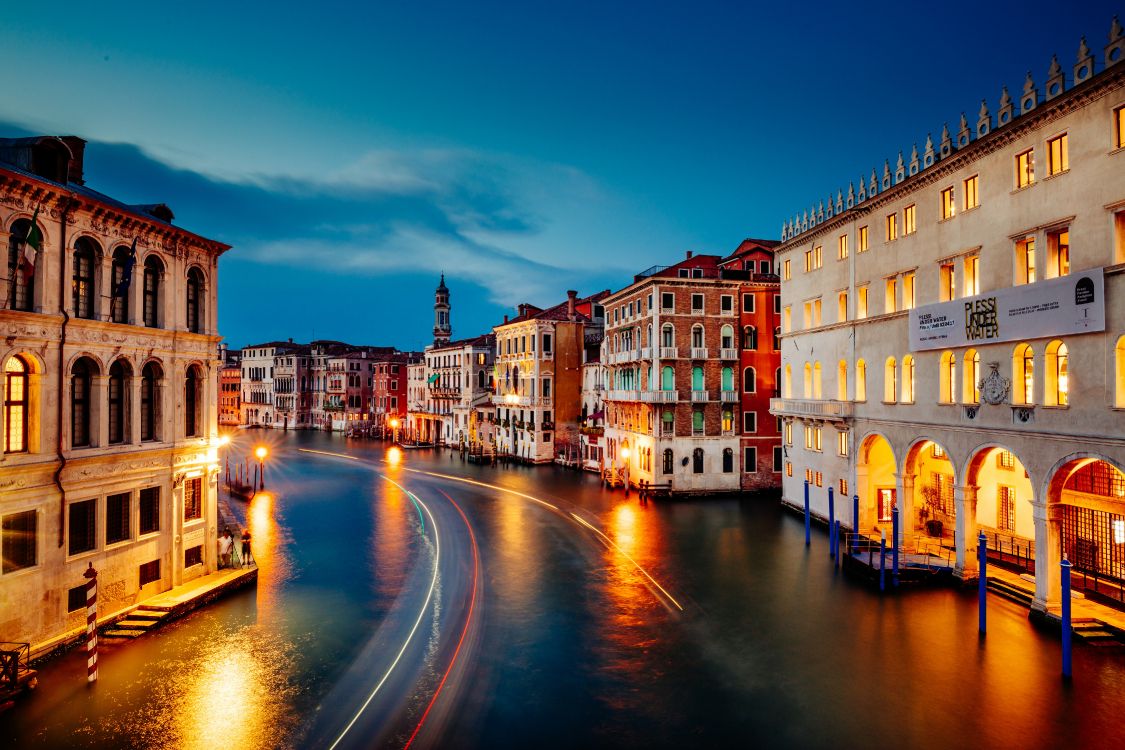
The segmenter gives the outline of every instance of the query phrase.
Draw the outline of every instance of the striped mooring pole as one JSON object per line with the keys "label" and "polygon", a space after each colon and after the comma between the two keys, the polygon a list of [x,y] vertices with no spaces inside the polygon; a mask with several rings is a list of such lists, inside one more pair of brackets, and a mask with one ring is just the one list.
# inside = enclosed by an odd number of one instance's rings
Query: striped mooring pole
{"label": "striped mooring pole", "polygon": [[96,607],[97,587],[97,572],[90,563],[87,570],[83,573],[83,577],[87,579],[86,587],[87,639],[88,684],[94,684],[98,678],[97,657]]}

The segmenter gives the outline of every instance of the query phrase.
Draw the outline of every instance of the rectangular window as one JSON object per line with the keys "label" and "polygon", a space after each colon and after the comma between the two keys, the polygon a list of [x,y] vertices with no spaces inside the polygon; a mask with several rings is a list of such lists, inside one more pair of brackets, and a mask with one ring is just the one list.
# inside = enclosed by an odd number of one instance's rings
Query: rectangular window
{"label": "rectangular window", "polygon": [[823,259],[822,247],[818,245],[814,247],[813,252],[813,264],[814,268],[818,269],[822,267]]}
{"label": "rectangular window", "polygon": [[786,466],[786,476],[791,478],[793,475],[792,463],[787,461]]}
{"label": "rectangular window", "polygon": [[86,585],[82,584],[68,589],[68,606],[67,613],[83,610],[87,607],[87,600]]}
{"label": "rectangular window", "polygon": [[848,483],[846,479],[839,479],[839,491],[841,495],[846,498],[848,494]]}
{"label": "rectangular window", "polygon": [[812,270],[813,266],[812,261],[812,250],[805,250],[804,257],[804,269],[806,273]]}
{"label": "rectangular window", "polygon": [[[755,294],[742,294],[742,312],[747,313],[755,313]],[[723,304],[727,306],[723,308],[725,312],[729,307],[729,301],[732,299],[728,296],[722,296]]]}
{"label": "rectangular window", "polygon": [[691,269],[691,278],[703,278],[703,269],[697,267]]}
{"label": "rectangular window", "polygon": [[791,280],[791,263],[790,259],[785,259],[782,266],[783,270],[782,277],[785,281]]}
{"label": "rectangular window", "polygon": [[1117,108],[1114,112],[1114,116],[1116,143],[1116,148],[1125,148],[1125,106]]}
{"label": "rectangular window", "polygon": [[844,457],[848,456],[849,445],[848,432],[844,431],[838,431],[837,436],[837,452],[839,456]]}
{"label": "rectangular window", "polygon": [[185,550],[185,559],[184,566],[187,568],[196,565],[201,565],[203,561],[202,554],[202,545],[198,545]]}
{"label": "rectangular window", "polygon": [[0,523],[0,558],[2,562],[0,575],[35,566],[37,562],[37,512],[32,510],[5,515]]}
{"label": "rectangular window", "polygon": [[884,313],[891,313],[896,311],[897,297],[897,278],[893,277],[885,280],[885,296]]}
{"label": "rectangular window", "polygon": [[160,580],[160,560],[158,559],[143,564],[139,566],[139,585],[143,586]]}
{"label": "rectangular window", "polygon": [[1048,175],[1054,175],[1059,174],[1069,169],[1068,149],[1068,138],[1065,133],[1047,141],[1048,161]]}
{"label": "rectangular window", "polygon": [[548,378],[544,378],[542,385],[542,396],[545,398],[550,398],[551,394],[551,380]]}
{"label": "rectangular window", "polygon": [[812,327],[812,303],[810,301],[804,303],[803,308],[803,326],[805,329]]}
{"label": "rectangular window", "polygon": [[1034,181],[1034,150],[1028,150],[1019,154],[1015,157],[1016,175],[1016,188],[1023,188],[1031,185]]}
{"label": "rectangular window", "polygon": [[670,311],[674,310],[675,302],[675,297],[673,293],[663,292],[665,293],[661,293],[661,307],[663,311]]}
{"label": "rectangular window", "polygon": [[939,301],[950,301],[956,299],[955,276],[955,271],[953,263],[944,263],[939,266]]}
{"label": "rectangular window", "polygon": [[550,354],[552,350],[552,338],[551,334],[543,334],[542,342],[542,350],[544,354]]}
{"label": "rectangular window", "polygon": [[691,294],[691,307],[692,313],[702,313],[704,309],[704,295],[700,294]]}
{"label": "rectangular window", "polygon": [[783,321],[784,331],[787,333],[791,331],[791,306],[785,306],[783,312]]}
{"label": "rectangular window", "polygon": [[943,220],[953,218],[955,214],[955,199],[954,188],[951,186],[941,191],[941,217]]}
{"label": "rectangular window", "polygon": [[979,256],[966,256],[963,266],[965,296],[974,296],[980,294],[979,260]]}
{"label": "rectangular window", "polygon": [[160,531],[160,487],[148,487],[139,491],[139,534],[145,534]]}
{"label": "rectangular window", "polygon": [[848,235],[845,234],[838,237],[838,259],[842,260],[848,258],[849,253],[848,246]]}
{"label": "rectangular window", "polygon": [[908,310],[914,308],[916,303],[915,292],[915,272],[908,272],[903,277],[903,303],[902,308]]}
{"label": "rectangular window", "polygon": [[757,448],[748,446],[744,448],[744,465],[743,469],[745,473],[757,473]]}
{"label": "rectangular window", "polygon": [[107,545],[130,539],[130,524],[131,512],[130,493],[119,493],[106,497],[106,509],[105,540]]}
{"label": "rectangular window", "polygon": [[774,314],[780,314],[781,310],[781,295],[776,293],[773,297],[774,305]]}
{"label": "rectangular window", "polygon": [[202,518],[202,479],[201,477],[184,480],[184,520],[190,520]]}
{"label": "rectangular window", "polygon": [[979,194],[978,190],[979,180],[978,176],[975,175],[963,181],[963,208],[967,210],[975,208],[979,206]]}
{"label": "rectangular window", "polygon": [[909,235],[916,232],[916,205],[912,204],[904,208],[904,224],[903,231],[904,235]]}
{"label": "rectangular window", "polygon": [[1030,284],[1036,282],[1035,240],[1032,236],[1016,242],[1016,284]]}
{"label": "rectangular window", "polygon": [[779,446],[775,446],[773,449],[773,457],[772,470],[779,473],[782,469],[783,459],[783,449]]}
{"label": "rectangular window", "polygon": [[998,498],[997,509],[997,529],[1004,531],[1015,531],[1015,493],[1014,488],[1009,486],[999,485],[997,494]]}
{"label": "rectangular window", "polygon": [[68,554],[72,555],[96,549],[96,500],[91,500],[72,503],[69,508],[69,539]]}
{"label": "rectangular window", "polygon": [[857,252],[866,252],[869,248],[869,238],[868,227],[867,225],[859,227],[857,235]]}
{"label": "rectangular window", "polygon": [[868,317],[868,285],[862,285],[857,288],[857,302],[856,319],[864,319]]}
{"label": "rectangular window", "polygon": [[817,327],[822,324],[822,302],[819,298],[813,301],[813,325]]}
{"label": "rectangular window", "polygon": [[743,411],[743,434],[752,434],[757,432],[757,414],[753,411]]}
{"label": "rectangular window", "polygon": [[886,216],[885,223],[885,229],[886,241],[889,242],[897,239],[897,213],[893,213]]}
{"label": "rectangular window", "polygon": [[815,486],[819,487],[823,487],[823,476],[822,472],[818,471],[815,474]]}
{"label": "rectangular window", "polygon": [[846,290],[838,293],[838,321],[843,322],[848,320],[848,293]]}
{"label": "rectangular window", "polygon": [[1068,228],[1047,233],[1048,245],[1048,277],[1052,278],[1068,276],[1070,271],[1069,234]]}

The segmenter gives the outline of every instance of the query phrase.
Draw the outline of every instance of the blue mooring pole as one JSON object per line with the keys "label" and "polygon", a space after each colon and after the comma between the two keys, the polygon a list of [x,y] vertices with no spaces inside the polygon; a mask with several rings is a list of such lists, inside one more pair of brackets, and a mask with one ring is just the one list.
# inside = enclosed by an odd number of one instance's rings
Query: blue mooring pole
{"label": "blue mooring pole", "polygon": [[852,552],[858,551],[859,516],[859,498],[857,494],[853,496],[853,517],[852,540]]}
{"label": "blue mooring pole", "polygon": [[804,508],[805,530],[805,543],[807,547],[811,544],[811,529],[809,483],[807,478],[804,483]]}
{"label": "blue mooring pole", "polygon": [[1061,598],[1062,632],[1062,674],[1065,679],[1070,679],[1072,675],[1072,654],[1071,650],[1072,642],[1071,593],[1071,572],[1072,564],[1064,557],[1060,563],[1061,570],[1060,589]]}
{"label": "blue mooring pole", "polygon": [[840,551],[841,526],[841,522],[837,519],[835,523],[836,545],[835,554],[833,559],[835,567],[839,567],[841,554]]}
{"label": "blue mooring pole", "polygon": [[978,569],[979,573],[978,586],[979,635],[986,635],[987,607],[987,537],[982,530],[978,536]]}
{"label": "blue mooring pole", "polygon": [[885,591],[886,554],[886,539],[885,530],[881,530],[880,549],[880,561],[879,584],[879,588],[881,592]]}
{"label": "blue mooring pole", "polygon": [[893,584],[896,588],[899,584],[899,537],[900,515],[897,503],[892,510],[892,562]]}
{"label": "blue mooring pole", "polygon": [[829,555],[835,560],[837,540],[835,532],[836,528],[835,519],[834,496],[834,489],[829,486],[828,491],[829,528],[829,536],[830,546]]}

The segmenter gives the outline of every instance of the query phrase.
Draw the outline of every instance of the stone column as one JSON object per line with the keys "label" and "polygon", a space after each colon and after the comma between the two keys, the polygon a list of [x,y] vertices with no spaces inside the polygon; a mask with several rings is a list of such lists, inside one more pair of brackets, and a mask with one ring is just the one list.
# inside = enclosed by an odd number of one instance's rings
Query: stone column
{"label": "stone column", "polygon": [[[129,385],[126,395],[127,421],[127,430],[124,442],[139,446],[141,442],[141,393],[142,371],[139,369],[134,371],[128,381]],[[139,361],[136,366],[142,366]]]}
{"label": "stone column", "polygon": [[898,483],[901,487],[897,501],[900,511],[900,545],[913,547],[915,535],[916,516],[915,501],[915,485],[917,474],[912,473],[904,475]]}
{"label": "stone column", "polygon": [[171,552],[171,579],[173,587],[183,584],[183,564],[184,560],[183,539],[184,493],[184,482],[182,475],[178,480],[173,469],[173,479],[171,495],[171,529],[173,542]]}
{"label": "stone column", "polygon": [[100,262],[96,262],[95,279],[95,297],[94,304],[95,314],[94,319],[105,322],[111,321],[111,312],[113,305],[113,270],[112,266],[113,248],[107,246],[102,253]]}
{"label": "stone column", "polygon": [[977,512],[977,502],[979,487],[974,485],[954,486],[956,515],[955,524],[955,536],[956,556],[955,575],[968,581],[974,579],[980,574],[977,556],[978,541]]}
{"label": "stone column", "polygon": [[[875,490],[870,485],[868,466],[857,466],[855,470],[856,474],[854,488],[854,492],[859,495],[859,528],[856,532],[863,533],[872,527],[871,499]],[[851,496],[848,500],[849,508],[852,501]],[[851,512],[849,509],[849,518]]]}
{"label": "stone column", "polygon": [[1035,572],[1036,586],[1035,597],[1032,604],[1033,609],[1044,611],[1060,604],[1060,581],[1061,539],[1060,529],[1062,513],[1062,507],[1057,504],[1048,505],[1039,503],[1033,503],[1033,514],[1035,525]]}
{"label": "stone column", "polygon": [[89,411],[91,434],[91,446],[106,446],[108,442],[108,375],[92,375],[91,380],[91,390],[89,404]]}

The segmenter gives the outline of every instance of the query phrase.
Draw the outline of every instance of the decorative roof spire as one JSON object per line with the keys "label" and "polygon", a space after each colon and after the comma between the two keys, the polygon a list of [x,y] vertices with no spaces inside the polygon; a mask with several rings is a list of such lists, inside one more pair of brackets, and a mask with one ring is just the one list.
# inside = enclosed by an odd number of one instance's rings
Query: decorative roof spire
{"label": "decorative roof spire", "polygon": [[1077,56],[1077,61],[1081,62],[1092,54],[1091,53],[1084,35],[1080,40],[1080,44]]}
{"label": "decorative roof spire", "polygon": [[1057,55],[1053,55],[1050,67],[1048,73],[1048,77],[1053,77],[1061,74],[1061,67],[1057,58]]}

